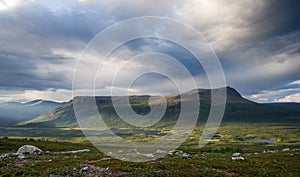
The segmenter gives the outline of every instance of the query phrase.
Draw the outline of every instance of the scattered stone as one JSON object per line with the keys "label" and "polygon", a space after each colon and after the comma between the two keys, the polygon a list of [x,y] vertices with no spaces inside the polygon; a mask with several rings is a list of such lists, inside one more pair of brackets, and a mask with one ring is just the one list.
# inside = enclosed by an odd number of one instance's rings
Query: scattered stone
{"label": "scattered stone", "polygon": [[23,153],[10,153],[9,156],[12,157],[17,157]]}
{"label": "scattered stone", "polygon": [[25,156],[23,154],[19,154],[18,157],[20,159],[25,159]]}
{"label": "scattered stone", "polygon": [[171,150],[167,153],[170,155],[179,155],[183,154],[183,152],[179,150]]}
{"label": "scattered stone", "polygon": [[155,153],[158,154],[166,154],[167,152],[163,150],[157,149]]}
{"label": "scattered stone", "polygon": [[141,153],[137,151],[139,150],[135,149],[128,149],[128,151],[127,152],[132,154],[136,154],[139,155]]}
{"label": "scattered stone", "polygon": [[25,158],[24,154],[20,153],[5,153],[7,154],[3,154],[0,156],[0,160],[2,158],[9,158],[13,157],[16,158],[16,157],[20,159],[24,159]]}
{"label": "scattered stone", "polygon": [[90,150],[88,149],[83,149],[81,150],[66,151],[61,151],[61,154],[74,154],[81,153],[90,152]]}
{"label": "scattered stone", "polygon": [[231,160],[236,161],[244,161],[245,160],[244,157],[238,156],[240,157],[231,157]]}
{"label": "scattered stone", "polygon": [[263,153],[274,153],[276,151],[270,150],[264,150]]}
{"label": "scattered stone", "polygon": [[81,168],[80,172],[85,176],[96,176],[105,174],[105,176],[108,175],[112,175],[112,173],[109,167],[105,168],[96,167],[91,165],[88,165],[86,166],[82,168]]}
{"label": "scattered stone", "polygon": [[185,157],[187,158],[192,157],[191,155],[180,150],[172,150],[167,153],[170,155],[175,155]]}
{"label": "scattered stone", "polygon": [[6,158],[10,157],[10,153],[5,153],[7,154],[2,154],[0,157],[0,159]]}
{"label": "scattered stone", "polygon": [[145,156],[149,158],[155,158],[155,155],[150,153],[148,154],[142,154]]}
{"label": "scattered stone", "polygon": [[236,152],[232,154],[231,160],[236,161],[243,161],[244,159],[245,158],[241,156],[241,153],[237,152]]}
{"label": "scattered stone", "polygon": [[241,153],[236,152],[232,154],[232,157],[237,157],[241,155]]}
{"label": "scattered stone", "polygon": [[118,153],[123,153],[123,150],[119,150]]}
{"label": "scattered stone", "polygon": [[290,148],[284,148],[282,151],[282,152],[286,152],[290,151]]}
{"label": "scattered stone", "polygon": [[83,172],[88,171],[89,167],[83,167],[83,169],[82,167],[80,171]]}
{"label": "scattered stone", "polygon": [[43,153],[43,151],[35,146],[31,145],[25,145],[21,147],[20,147],[17,152],[17,154],[31,154],[29,155],[35,154],[42,155]]}
{"label": "scattered stone", "polygon": [[112,156],[114,154],[112,152],[108,152],[107,154],[108,156]]}
{"label": "scattered stone", "polygon": [[196,156],[205,157],[207,155],[203,154],[196,154]]}
{"label": "scattered stone", "polygon": [[192,157],[191,154],[185,153],[184,153],[180,156],[187,158],[191,158]]}

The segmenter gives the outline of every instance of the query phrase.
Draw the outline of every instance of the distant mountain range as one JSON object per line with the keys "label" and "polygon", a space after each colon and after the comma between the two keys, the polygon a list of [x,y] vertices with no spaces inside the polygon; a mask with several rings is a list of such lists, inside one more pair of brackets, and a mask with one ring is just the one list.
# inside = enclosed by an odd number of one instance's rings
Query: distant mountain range
{"label": "distant mountain range", "polygon": [[300,103],[293,102],[289,102],[283,103],[280,102],[276,103],[268,103],[266,104],[273,105],[282,106],[287,107],[296,108],[300,109]]}
{"label": "distant mountain range", "polygon": [[[223,122],[247,122],[251,123],[262,122],[300,123],[300,109],[299,109],[300,104],[294,102],[293,106],[282,103],[278,104],[259,104],[244,98],[234,89],[230,87],[226,87],[227,95],[227,99],[226,108],[223,120]],[[19,126],[32,126],[37,127],[41,126],[52,127],[79,127],[74,113],[73,106],[74,102],[82,102],[84,106],[81,111],[84,113],[89,114],[89,106],[94,98],[90,97],[83,97],[77,97],[66,104],[62,106],[50,111],[46,114],[41,115],[34,119],[18,123]],[[118,128],[127,128],[132,127],[119,118],[113,106],[111,97],[103,96],[96,96],[96,103],[99,111],[102,117],[108,126]],[[168,105],[164,116],[156,126],[160,127],[173,126],[177,119],[180,113],[181,97],[179,94],[165,95]],[[198,93],[201,103],[199,115],[198,119],[198,123],[204,123],[208,116],[210,110],[211,100],[211,89],[197,89],[182,94],[187,94]],[[150,110],[148,103],[150,95],[142,95],[140,96],[130,96],[130,101],[131,105],[124,105],[127,106],[131,106],[136,113],[143,115],[147,114]],[[86,122],[97,122],[94,115],[90,115]],[[113,98],[120,100],[125,99],[125,97],[119,96]],[[187,102],[191,100],[183,100]]]}
{"label": "distant mountain range", "polygon": [[38,99],[40,100],[36,100],[28,102],[23,103],[19,102],[6,102],[0,103],[0,123],[1,125],[10,124],[22,121],[29,120],[35,118],[40,115],[49,112],[49,111],[62,106],[67,103],[60,103],[52,101],[44,100]]}

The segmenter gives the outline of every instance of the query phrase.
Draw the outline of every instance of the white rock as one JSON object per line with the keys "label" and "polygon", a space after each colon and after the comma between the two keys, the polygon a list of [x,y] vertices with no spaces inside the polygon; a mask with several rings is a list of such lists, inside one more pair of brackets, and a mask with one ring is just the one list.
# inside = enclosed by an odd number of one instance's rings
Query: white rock
{"label": "white rock", "polygon": [[244,157],[240,157],[242,156],[238,157],[231,157],[231,160],[238,161],[239,160],[240,161],[244,161],[245,160]]}
{"label": "white rock", "polygon": [[10,154],[8,153],[4,154],[3,153],[0,157],[0,160],[2,158],[6,158],[10,157]]}
{"label": "white rock", "polygon": [[181,155],[184,153],[182,151],[178,150],[171,150],[167,153],[170,155]]}
{"label": "white rock", "polygon": [[35,146],[29,145],[25,145],[21,147],[20,147],[17,152],[17,154],[36,154],[40,155],[43,154],[43,151]]}
{"label": "white rock", "polygon": [[276,151],[270,150],[264,150],[263,153],[274,153]]}
{"label": "white rock", "polygon": [[22,154],[21,154],[17,156],[19,157],[17,158],[21,159],[25,159],[25,156]]}
{"label": "white rock", "polygon": [[17,157],[23,153],[10,153],[9,156],[12,157]]}
{"label": "white rock", "polygon": [[137,151],[139,150],[135,149],[128,149],[128,151],[126,152],[133,154],[138,154],[139,155],[141,153]]}
{"label": "white rock", "polygon": [[284,148],[282,151],[282,152],[286,152],[290,151],[290,148]]}
{"label": "white rock", "polygon": [[193,157],[191,155],[187,153],[184,153],[180,156],[188,158]]}
{"label": "white rock", "polygon": [[236,152],[232,154],[232,157],[237,157],[241,155],[241,153]]}
{"label": "white rock", "polygon": [[163,154],[167,153],[167,152],[163,150],[157,149],[155,153],[158,154]]}
{"label": "white rock", "polygon": [[88,171],[89,167],[84,167],[79,171]]}
{"label": "white rock", "polygon": [[108,156],[112,156],[114,154],[112,152],[108,152],[107,154]]}
{"label": "white rock", "polygon": [[148,154],[142,154],[145,156],[149,158],[155,158],[155,155],[150,153]]}
{"label": "white rock", "polygon": [[88,149],[83,149],[81,150],[66,151],[61,151],[61,154],[72,154],[81,153],[90,152],[90,150]]}

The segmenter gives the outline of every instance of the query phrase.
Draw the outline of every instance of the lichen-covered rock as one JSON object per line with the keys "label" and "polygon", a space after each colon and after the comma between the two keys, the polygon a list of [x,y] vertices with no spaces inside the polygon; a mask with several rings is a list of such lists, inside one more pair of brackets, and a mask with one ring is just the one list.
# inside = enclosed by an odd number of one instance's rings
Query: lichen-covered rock
{"label": "lichen-covered rock", "polygon": [[37,154],[39,155],[43,154],[43,151],[35,146],[31,145],[25,145],[21,147],[20,147],[17,152],[17,154]]}

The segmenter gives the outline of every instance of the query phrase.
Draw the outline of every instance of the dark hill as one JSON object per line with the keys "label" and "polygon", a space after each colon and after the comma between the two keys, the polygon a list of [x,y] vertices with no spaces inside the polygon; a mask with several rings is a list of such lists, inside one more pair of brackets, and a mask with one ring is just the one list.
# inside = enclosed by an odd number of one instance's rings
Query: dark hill
{"label": "dark hill", "polygon": [[[248,100],[244,98],[234,89],[230,87],[226,87],[227,94],[226,109],[223,120],[223,122],[285,122],[285,123],[300,122],[300,110],[292,107],[279,107],[275,105],[263,104],[259,104]],[[73,106],[73,102],[78,103],[83,103],[87,108],[82,108],[82,112],[88,112],[88,105],[94,101],[93,97],[83,97],[76,97],[65,105],[49,112],[49,113],[40,116],[32,120],[19,123],[18,125],[27,126],[73,127],[78,127],[77,121],[74,114]],[[129,125],[118,117],[113,106],[111,97],[105,96],[100,96],[95,98],[98,109],[106,123],[107,124],[112,127],[130,127]],[[182,97],[178,94],[166,95],[165,97],[168,102],[168,106],[164,116],[157,126],[165,126],[174,125],[180,112],[181,98]],[[207,119],[211,103],[211,89],[197,89],[182,94],[191,94],[197,92],[201,101],[200,112],[198,120],[199,123],[204,123]],[[150,112],[149,101],[149,95],[142,95],[140,96],[130,96],[130,101],[131,105],[124,105],[127,106],[131,106],[136,113],[144,115]],[[125,99],[126,97],[119,96],[115,99],[120,100]],[[86,121],[97,121],[92,118]],[[186,102],[190,100],[182,100]]]}

